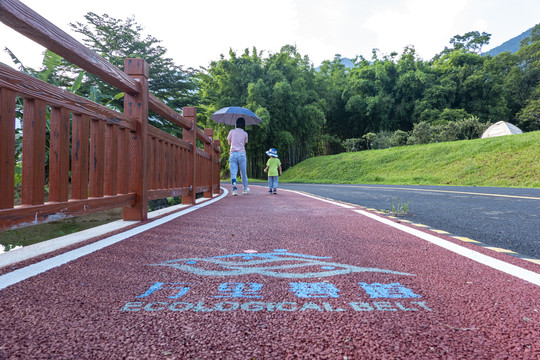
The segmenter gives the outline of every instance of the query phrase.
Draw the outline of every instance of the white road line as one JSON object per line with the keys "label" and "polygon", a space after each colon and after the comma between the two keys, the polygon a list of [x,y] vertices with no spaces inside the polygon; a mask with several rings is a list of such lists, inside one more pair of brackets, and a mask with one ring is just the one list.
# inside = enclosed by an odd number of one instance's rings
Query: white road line
{"label": "white road line", "polygon": [[362,210],[353,210],[356,212],[390,226],[415,236],[460,255],[490,267],[534,284],[540,286],[540,274],[534,272],[505,262],[480,253],[430,234],[424,232],[395,222]]}
{"label": "white road line", "polygon": [[[355,212],[405,232],[460,255],[502,272],[516,277],[536,285],[540,287],[540,274],[534,272],[505,262],[453,243],[428,233],[397,223],[392,220],[361,210],[354,210]],[[342,204],[302,193],[296,192],[298,194],[322,201],[334,204],[340,206],[344,206]]]}
{"label": "white road line", "polygon": [[34,276],[99,250],[163,224],[213,203],[225,197],[229,192],[223,187],[223,194],[218,197],[190,207],[185,210],[169,215],[146,224],[116,235],[107,238],[88,245],[57,256],[23,268],[14,271],[0,276],[0,290]]}
{"label": "white road line", "polygon": [[284,189],[280,189],[283,190],[288,191],[294,193],[302,195],[306,197],[312,198],[318,200],[332,204],[342,207],[350,209],[354,208],[354,206],[326,199],[319,197],[314,196],[304,193],[292,190]]}
{"label": "white road line", "polygon": [[[471,192],[450,190],[434,189],[405,188],[397,187],[381,187],[358,185],[339,185],[345,187],[360,188],[364,188],[384,190],[398,190],[409,191],[430,192],[434,192],[449,193],[470,195],[485,196],[497,197],[514,198],[523,199],[540,200],[539,196],[537,197],[514,195],[499,194],[485,193]],[[334,186],[330,185],[318,184],[320,186]]]}

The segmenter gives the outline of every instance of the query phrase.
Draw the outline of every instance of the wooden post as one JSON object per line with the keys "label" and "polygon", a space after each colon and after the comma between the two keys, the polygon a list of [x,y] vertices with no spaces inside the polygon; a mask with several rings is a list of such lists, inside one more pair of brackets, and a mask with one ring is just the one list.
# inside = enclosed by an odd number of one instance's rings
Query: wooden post
{"label": "wooden post", "polygon": [[68,110],[64,108],[54,107],[51,109],[50,132],[50,144],[49,167],[49,202],[63,202],[68,201],[69,165],[69,144],[70,122],[70,114]]}
{"label": "wooden post", "polygon": [[104,195],[113,196],[117,194],[117,187],[118,183],[117,178],[119,172],[118,159],[118,127],[110,124],[107,124],[105,128],[105,168],[104,191]]}
{"label": "wooden post", "polygon": [[210,143],[204,143],[204,151],[210,155],[210,160],[208,172],[208,178],[204,180],[210,185],[210,191],[205,191],[203,195],[205,199],[206,198],[212,198],[213,191],[214,175],[214,169],[215,153],[213,150],[213,129],[207,128],[203,131],[210,139]]}
{"label": "wooden post", "polygon": [[130,144],[130,172],[129,191],[137,193],[136,203],[132,206],[124,208],[123,215],[123,220],[134,220],[139,221],[147,219],[147,195],[149,171],[148,166],[148,98],[149,98],[148,85],[149,69],[148,65],[144,59],[124,59],[124,72],[130,76],[140,84],[140,92],[136,94],[125,93],[124,98],[124,112],[126,116],[136,122],[137,126],[137,132],[131,133]]}
{"label": "wooden post", "polygon": [[117,194],[125,194],[129,193],[129,162],[130,158],[128,154],[129,154],[129,129],[121,128],[118,133],[118,162],[117,185]]}
{"label": "wooden post", "polygon": [[89,119],[88,115],[74,114],[72,121],[72,167],[71,176],[72,180],[71,197],[73,199],[88,199],[89,161]]}
{"label": "wooden post", "polygon": [[91,198],[98,197],[103,197],[104,193],[105,158],[105,122],[97,119],[91,119],[90,124],[90,166],[89,195]]}
{"label": "wooden post", "polygon": [[22,205],[38,205],[44,203],[45,167],[46,141],[46,105],[44,101],[36,99],[25,99],[23,107],[23,143],[22,174]]}
{"label": "wooden post", "polygon": [[183,129],[183,139],[191,144],[191,154],[186,171],[187,171],[187,175],[188,183],[190,187],[190,194],[182,197],[182,204],[195,204],[196,198],[196,152],[196,107],[183,107],[183,117],[192,123],[191,129]]}
{"label": "wooden post", "polygon": [[8,90],[4,88],[0,88],[0,209],[14,208],[14,179],[15,157],[15,111],[16,97],[15,92]]}
{"label": "wooden post", "polygon": [[[214,172],[214,177],[212,181],[213,191],[214,193],[219,194],[220,192],[220,160],[221,154],[220,150],[221,148],[221,144],[220,140],[213,140],[213,145],[219,149],[215,151],[216,163],[217,164],[212,164],[213,168],[215,169]],[[217,188],[214,188],[214,180],[217,184]]]}

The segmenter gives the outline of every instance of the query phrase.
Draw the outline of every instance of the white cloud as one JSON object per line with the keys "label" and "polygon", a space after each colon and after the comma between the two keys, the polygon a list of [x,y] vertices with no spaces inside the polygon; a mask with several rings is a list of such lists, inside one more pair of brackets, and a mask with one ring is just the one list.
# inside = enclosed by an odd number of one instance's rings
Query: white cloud
{"label": "white cloud", "polygon": [[442,50],[454,34],[455,25],[457,20],[467,4],[468,0],[456,0],[452,2],[444,2],[429,0],[412,0],[397,8],[388,8],[375,11],[366,22],[365,26],[377,34],[375,45],[384,53],[396,51],[400,54],[405,46],[413,45],[420,56],[429,59]]}

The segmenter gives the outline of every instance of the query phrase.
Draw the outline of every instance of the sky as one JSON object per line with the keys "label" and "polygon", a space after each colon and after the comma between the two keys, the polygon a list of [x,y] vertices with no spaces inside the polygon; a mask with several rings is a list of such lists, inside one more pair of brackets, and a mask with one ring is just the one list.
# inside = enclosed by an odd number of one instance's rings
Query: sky
{"label": "sky", "polygon": [[[370,60],[373,49],[378,49],[381,54],[401,53],[406,46],[413,46],[421,58],[428,60],[448,46],[451,37],[473,31],[486,32],[492,35],[490,43],[481,50],[486,51],[520,34],[540,22],[540,0],[264,0],[155,0],[151,1],[99,0],[82,1],[72,0],[23,0],[22,2],[76,39],[81,40],[81,36],[70,29],[69,23],[84,22],[84,15],[89,12],[124,20],[132,16],[144,28],[142,36],[150,35],[159,40],[168,51],[166,56],[185,68],[208,67],[211,61],[219,60],[222,53],[228,58],[229,48],[240,54],[247,48],[264,51],[263,57],[276,53],[285,45],[294,45],[302,56],[307,56],[316,68],[325,60],[332,60],[336,54],[352,59],[360,54]],[[15,66],[3,49],[7,47],[27,66],[39,69],[45,49],[0,22],[0,62]]]}

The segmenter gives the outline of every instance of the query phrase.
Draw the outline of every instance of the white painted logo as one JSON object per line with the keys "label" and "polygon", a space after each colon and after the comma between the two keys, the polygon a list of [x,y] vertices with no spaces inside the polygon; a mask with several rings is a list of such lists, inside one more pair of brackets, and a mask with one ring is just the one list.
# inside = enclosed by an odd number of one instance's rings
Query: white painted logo
{"label": "white painted logo", "polygon": [[[281,278],[293,278],[297,279],[326,277],[351,273],[372,272],[410,276],[416,275],[407,273],[384,269],[362,267],[325,261],[332,257],[323,257],[293,253],[291,253],[284,249],[276,249],[272,253],[263,253],[235,254],[201,258],[192,258],[168,260],[151,266],[167,266],[198,275],[207,276],[233,276],[253,274],[257,274]],[[216,270],[216,266],[222,269]]]}

